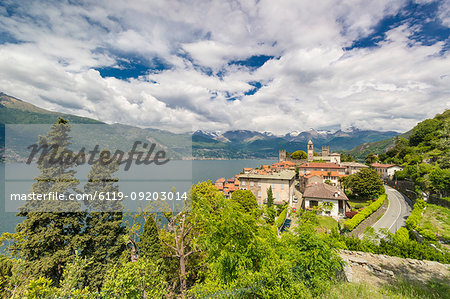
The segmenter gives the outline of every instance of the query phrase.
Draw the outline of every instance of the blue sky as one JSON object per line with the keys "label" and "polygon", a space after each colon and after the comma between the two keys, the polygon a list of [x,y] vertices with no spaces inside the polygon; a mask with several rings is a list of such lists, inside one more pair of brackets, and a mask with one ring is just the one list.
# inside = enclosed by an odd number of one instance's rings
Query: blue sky
{"label": "blue sky", "polygon": [[332,127],[406,131],[420,121],[450,107],[450,1],[390,1],[326,0],[318,2],[286,0],[278,1],[132,1],[120,1],[1,1],[0,6],[0,90],[44,108],[90,117],[111,123],[115,122],[174,131],[246,129],[279,133],[317,128]]}

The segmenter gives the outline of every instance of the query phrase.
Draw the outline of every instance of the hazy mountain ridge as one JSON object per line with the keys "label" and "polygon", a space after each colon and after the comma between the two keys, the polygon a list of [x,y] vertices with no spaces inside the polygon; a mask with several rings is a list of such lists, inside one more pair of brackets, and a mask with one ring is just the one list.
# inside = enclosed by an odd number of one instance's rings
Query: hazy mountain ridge
{"label": "hazy mountain ridge", "polygon": [[306,150],[306,145],[309,140],[313,140],[316,151],[320,151],[322,145],[329,145],[331,151],[338,151],[349,150],[363,143],[385,139],[399,134],[395,132],[381,132],[377,131],[352,129],[343,131],[319,130],[312,129],[302,132],[296,131],[280,136],[274,134],[270,132],[260,132],[248,130],[233,130],[222,132],[199,130],[192,133],[178,134],[167,131],[151,128],[139,128],[128,125],[118,124],[107,124],[93,119],[62,113],[55,112],[40,108],[19,99],[0,93],[0,118],[2,124],[51,124],[55,122],[58,116],[68,119],[71,124],[100,124],[102,128],[89,133],[92,140],[102,140],[106,138],[104,146],[130,147],[133,140],[139,139],[156,143],[159,147],[167,150],[173,156],[179,158],[260,158],[277,157],[279,150],[286,150],[292,152],[299,149]]}

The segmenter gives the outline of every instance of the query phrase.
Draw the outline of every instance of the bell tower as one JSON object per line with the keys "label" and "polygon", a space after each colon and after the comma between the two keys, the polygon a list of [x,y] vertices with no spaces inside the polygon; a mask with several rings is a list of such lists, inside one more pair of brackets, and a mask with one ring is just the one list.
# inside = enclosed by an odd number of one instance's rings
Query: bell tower
{"label": "bell tower", "polygon": [[313,143],[310,139],[307,145],[307,160],[309,161],[313,161],[314,157],[314,154]]}

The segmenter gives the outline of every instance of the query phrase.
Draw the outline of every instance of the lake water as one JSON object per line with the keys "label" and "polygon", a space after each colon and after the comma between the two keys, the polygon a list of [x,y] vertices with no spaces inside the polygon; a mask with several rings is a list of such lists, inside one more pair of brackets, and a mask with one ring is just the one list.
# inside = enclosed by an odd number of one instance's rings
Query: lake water
{"label": "lake water", "polygon": [[[205,160],[183,161],[172,161],[164,167],[150,168],[147,166],[135,166],[127,172],[122,170],[118,172],[120,190],[128,194],[135,191],[170,191],[175,186],[177,191],[188,190],[192,184],[202,181],[210,180],[213,182],[221,177],[230,178],[241,172],[244,167],[258,167],[263,164],[271,164],[277,162],[274,160],[256,159],[254,160]],[[6,201],[7,194],[19,192],[25,193],[30,191],[32,183],[34,182],[33,178],[39,174],[39,170],[34,166],[27,165],[26,164],[0,164],[0,234],[4,232],[13,232],[16,225],[23,219],[16,216],[15,210],[20,203],[12,204],[10,200]],[[86,178],[90,168],[87,164],[76,168],[77,172],[76,177],[80,180],[81,186],[86,182]]]}

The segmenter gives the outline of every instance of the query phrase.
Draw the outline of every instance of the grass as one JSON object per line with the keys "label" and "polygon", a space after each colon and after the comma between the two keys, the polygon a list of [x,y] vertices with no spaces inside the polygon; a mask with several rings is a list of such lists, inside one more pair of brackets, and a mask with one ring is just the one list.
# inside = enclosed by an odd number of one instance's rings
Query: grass
{"label": "grass", "polygon": [[447,298],[450,291],[448,284],[444,281],[434,280],[429,280],[426,284],[415,282],[411,282],[404,279],[400,279],[396,282],[383,285],[380,287],[368,284],[369,283],[340,283],[333,287],[326,293],[321,295],[320,297],[329,299],[360,298],[369,298],[373,299],[390,298],[406,299],[413,298]]}
{"label": "grass", "polygon": [[432,204],[428,204],[421,219],[419,223],[420,227],[431,230],[441,240],[450,241],[450,209],[440,206]]}
{"label": "grass", "polygon": [[350,199],[348,202],[353,209],[358,209],[363,208],[369,205],[374,201],[370,200],[366,200],[354,199]]}
{"label": "grass", "polygon": [[319,222],[319,226],[322,227],[332,230],[334,228],[338,228],[338,222],[334,219],[332,217],[319,215],[317,218]]}

